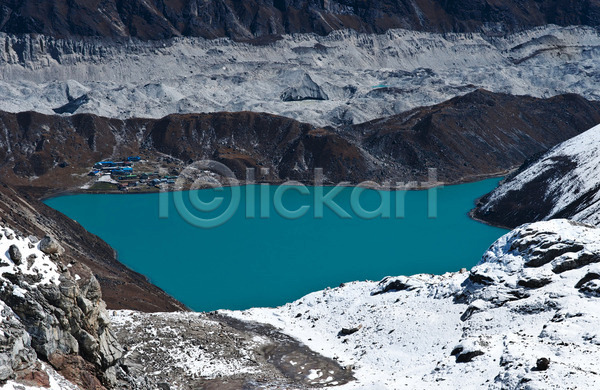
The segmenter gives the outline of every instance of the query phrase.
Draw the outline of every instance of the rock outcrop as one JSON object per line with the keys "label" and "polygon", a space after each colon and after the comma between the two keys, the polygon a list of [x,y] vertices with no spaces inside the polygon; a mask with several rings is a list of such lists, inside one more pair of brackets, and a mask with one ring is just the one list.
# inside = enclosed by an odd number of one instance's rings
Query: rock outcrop
{"label": "rock outcrop", "polygon": [[[319,85],[315,83],[309,75],[305,73],[301,73],[298,78],[300,78],[293,85],[287,88],[281,95],[281,100],[286,101],[318,100],[327,100],[328,98],[327,94],[323,91]],[[290,79],[294,79],[295,77],[290,77]]]}
{"label": "rock outcrop", "polygon": [[[3,348],[0,354],[0,381],[25,379],[27,371],[35,371],[39,360],[47,362],[69,381],[85,389],[98,389],[117,386],[118,365],[122,350],[111,330],[108,315],[101,294],[99,283],[87,267],[81,265],[65,264],[60,245],[49,236],[31,246],[32,240],[21,236],[8,227],[3,227],[0,231],[0,254],[8,253],[9,257],[2,254],[0,272],[0,302],[2,310]],[[28,261],[14,261],[16,250]]]}
{"label": "rock outcrop", "polygon": [[35,365],[37,361],[36,351],[31,347],[31,337],[10,307],[7,306],[4,302],[0,302],[0,331],[0,383],[4,382],[32,369]]}

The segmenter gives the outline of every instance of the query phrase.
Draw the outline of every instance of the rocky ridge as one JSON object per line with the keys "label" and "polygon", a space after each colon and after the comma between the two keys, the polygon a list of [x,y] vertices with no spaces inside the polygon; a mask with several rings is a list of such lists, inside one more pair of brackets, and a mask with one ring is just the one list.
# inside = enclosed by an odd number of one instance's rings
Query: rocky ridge
{"label": "rocky ridge", "polygon": [[551,23],[562,25],[578,24],[596,26],[600,25],[600,3],[596,0],[579,2],[563,1],[524,1],[510,0],[499,3],[475,0],[457,2],[434,0],[381,0],[367,1],[329,0],[325,1],[307,0],[249,0],[245,1],[221,0],[208,2],[197,0],[184,1],[160,0],[149,2],[138,0],[123,2],[109,0],[99,3],[87,0],[72,2],[61,0],[41,4],[32,0],[17,1],[3,0],[0,9],[0,31],[12,33],[39,33],[60,36],[136,37],[142,39],[162,39],[177,36],[199,36],[207,38],[229,37],[261,43],[281,34],[292,33],[312,33],[323,34],[342,29],[354,29],[361,32],[382,33],[391,28],[404,28],[416,30],[441,32],[462,31],[485,31],[498,34]]}
{"label": "rocky ridge", "polygon": [[[31,112],[14,114],[0,111],[0,169],[4,180],[18,186],[38,188],[44,196],[58,188],[66,189],[83,186],[90,180],[87,174],[94,163],[103,159],[118,159],[124,156],[141,154],[148,160],[157,162],[154,171],[162,168],[160,161],[166,158],[175,161],[179,170],[195,161],[207,159],[225,163],[242,182],[246,177],[246,168],[256,168],[256,180],[277,183],[292,179],[312,184],[315,168],[323,168],[327,183],[372,181],[382,182],[428,182],[428,168],[438,168],[438,180],[453,183],[498,174],[518,166],[527,158],[577,134],[600,122],[600,106],[573,94],[544,99],[496,94],[481,89],[438,105],[416,109],[403,114],[358,125],[336,128],[320,128],[284,117],[250,112],[172,115],[159,119],[110,119],[87,114],[68,116],[47,115]],[[260,174],[262,168],[269,169],[267,174]]]}
{"label": "rocky ridge", "polygon": [[474,212],[476,217],[491,223],[507,226],[513,226],[527,222],[557,218],[566,218],[596,226],[600,224],[599,194],[600,186],[597,173],[600,153],[600,127],[596,126],[587,131],[558,145],[546,153],[530,159],[516,172],[491,193],[482,198]]}

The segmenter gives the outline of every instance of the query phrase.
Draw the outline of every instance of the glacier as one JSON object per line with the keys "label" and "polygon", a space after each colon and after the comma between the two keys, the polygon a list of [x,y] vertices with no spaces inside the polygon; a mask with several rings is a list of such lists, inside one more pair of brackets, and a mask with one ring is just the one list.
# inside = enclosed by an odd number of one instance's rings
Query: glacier
{"label": "glacier", "polygon": [[[333,32],[329,35],[297,34],[283,36],[281,40],[260,46],[223,39],[181,38],[152,42],[132,40],[117,42],[101,38],[60,39],[36,35],[0,35],[0,110],[15,112],[31,110],[49,114],[73,100],[86,95],[86,102],[75,113],[89,113],[118,118],[144,117],[159,118],[172,113],[235,111],[265,112],[289,117],[320,126],[354,124],[407,111],[415,107],[435,104],[480,88],[496,92],[544,97],[565,93],[576,93],[592,100],[600,99],[600,35],[596,29],[582,26],[562,27],[550,25],[501,37],[492,37],[477,33],[459,34],[438,34],[393,29],[382,35],[362,34],[347,30]],[[281,94],[303,86],[299,79],[311,79],[317,100],[285,101]]]}

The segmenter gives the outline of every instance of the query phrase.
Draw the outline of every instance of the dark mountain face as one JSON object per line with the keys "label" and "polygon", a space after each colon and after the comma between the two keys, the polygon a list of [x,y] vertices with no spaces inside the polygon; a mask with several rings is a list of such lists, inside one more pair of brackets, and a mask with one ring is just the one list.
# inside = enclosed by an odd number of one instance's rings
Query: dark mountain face
{"label": "dark mountain face", "polygon": [[[600,123],[600,103],[588,101],[576,95],[563,95],[545,99],[491,93],[482,89],[431,107],[416,109],[403,114],[369,122],[346,129],[346,134],[355,134],[359,144],[375,158],[388,163],[397,177],[405,177],[412,180],[425,174],[427,167],[437,167],[439,177],[444,181],[474,180],[478,177],[509,170],[519,166],[530,156],[543,151]],[[385,171],[381,171],[381,175],[386,176]]]}
{"label": "dark mountain face", "polygon": [[216,160],[230,167],[240,180],[245,177],[246,168],[269,168],[269,174],[259,179],[277,183],[290,180],[312,183],[315,168],[323,168],[325,176],[333,183],[348,181],[355,183],[367,180],[384,181],[426,181],[429,168],[437,168],[440,181],[458,182],[496,174],[519,166],[531,155],[543,151],[600,123],[600,104],[588,101],[576,95],[564,95],[546,99],[496,94],[480,90],[435,106],[416,109],[403,114],[339,129],[323,129],[275,115],[248,112],[172,115],[159,119],[140,119],[118,120],[83,114],[68,116],[50,116],[37,113],[0,113],[0,166],[1,176],[18,185],[54,188],[68,188],[86,183],[85,173],[98,160],[140,153],[156,160],[167,154],[184,164],[205,159]]}
{"label": "dark mountain face", "polygon": [[560,25],[585,25],[598,26],[600,22],[600,0],[571,1],[567,0],[375,0],[222,0],[209,1],[199,0],[56,0],[50,1],[28,0],[2,0],[0,4],[0,30],[9,33],[41,33],[58,37],[77,36],[133,37],[152,40],[179,36],[198,36],[207,38],[228,37],[245,40],[275,36],[286,33],[309,33],[326,34],[334,30],[353,29],[362,32],[382,33],[391,28],[400,28],[439,32],[466,32],[484,30],[502,33],[552,23]]}
{"label": "dark mountain face", "polygon": [[[102,158],[117,158],[134,154],[143,154],[156,161],[163,155],[169,155],[185,163],[206,159],[216,160],[229,166],[241,180],[245,177],[246,168],[269,168],[270,174],[262,179],[279,182],[288,179],[311,181],[313,167],[323,168],[326,176],[335,180],[339,178],[358,182],[368,175],[364,157],[358,148],[334,132],[275,115],[246,112],[202,114],[170,115],[159,120],[149,119],[115,120],[88,114],[81,114],[68,117],[52,116],[32,112],[14,113],[0,113],[0,126],[6,135],[0,139],[0,171],[5,179],[18,184],[52,188],[68,188],[76,184],[70,176],[74,173],[83,173]],[[28,181],[31,177],[36,177],[33,184]]]}

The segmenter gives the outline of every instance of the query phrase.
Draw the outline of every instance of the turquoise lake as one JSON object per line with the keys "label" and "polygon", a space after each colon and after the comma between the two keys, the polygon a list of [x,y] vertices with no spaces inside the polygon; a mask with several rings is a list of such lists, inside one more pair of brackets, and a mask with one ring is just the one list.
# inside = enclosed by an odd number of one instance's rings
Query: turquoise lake
{"label": "turquoise lake", "polygon": [[[365,212],[379,209],[382,197],[390,196],[390,218],[366,219],[352,209],[352,188],[342,188],[334,200],[351,218],[342,218],[325,205],[322,218],[315,218],[315,188],[308,187],[306,195],[288,187],[284,193],[275,186],[252,186],[162,194],[92,195],[84,194],[64,196],[47,200],[46,204],[64,213],[107,242],[118,251],[119,260],[134,270],[145,275],[155,284],[194,310],[243,309],[259,306],[279,306],[311,292],[355,280],[378,280],[389,275],[409,275],[419,273],[442,273],[471,267],[477,263],[485,250],[506,231],[477,222],[468,217],[468,211],[474,207],[474,200],[495,188],[500,179],[489,179],[478,182],[444,187],[431,191],[383,192],[367,190],[356,196]],[[222,225],[209,229],[197,227],[188,222],[190,214],[196,219],[222,215],[234,197],[231,191],[239,191],[240,205]],[[281,202],[285,209],[298,212],[282,217],[283,209],[274,207],[276,195],[282,195]],[[220,206],[209,212],[198,211],[200,207],[211,208],[209,203],[216,198],[211,206]],[[334,189],[326,187],[323,191],[325,196]],[[436,208],[428,207],[437,198]]]}

